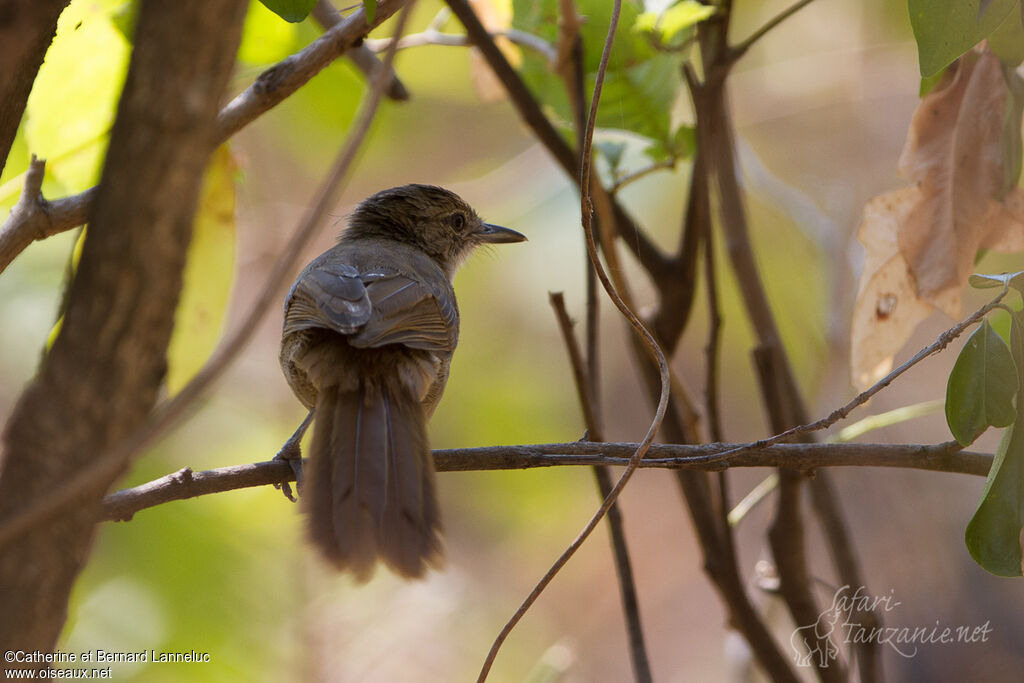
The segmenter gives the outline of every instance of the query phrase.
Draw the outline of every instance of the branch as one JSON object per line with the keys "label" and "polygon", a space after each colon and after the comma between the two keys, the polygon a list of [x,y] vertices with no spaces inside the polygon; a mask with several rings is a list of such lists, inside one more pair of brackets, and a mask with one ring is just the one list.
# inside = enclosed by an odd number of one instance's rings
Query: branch
{"label": "branch", "polygon": [[[422,32],[405,36],[398,40],[398,49],[402,50],[431,45],[435,46],[472,47],[473,43],[467,35],[449,34],[431,28]],[[553,63],[557,58],[556,50],[551,44],[539,37],[517,29],[508,29],[501,31],[488,32],[491,39],[503,37],[516,44],[533,50]],[[395,41],[391,37],[381,39],[367,39],[364,44],[371,53],[384,51]]]}
{"label": "branch", "polygon": [[[345,54],[364,75],[368,83],[373,81],[376,77],[383,65],[374,52],[367,47],[365,43],[350,48]],[[327,0],[319,0],[312,10],[311,15],[314,19],[325,31],[330,29],[344,21],[342,14]],[[387,72],[388,83],[385,94],[388,98],[397,101],[408,101],[410,94],[396,74],[392,67]]]}
{"label": "branch", "polygon": [[735,61],[742,57],[753,45],[770,31],[814,0],[800,0],[781,12],[757,30],[745,40],[733,47],[730,51],[730,60]]}
{"label": "branch", "polygon": [[[616,503],[609,508],[607,518],[613,553],[622,602],[635,678],[638,683],[650,683],[652,679],[643,633],[634,575],[628,549],[620,506]],[[603,441],[597,409],[593,404],[594,388],[591,379],[597,377],[595,356],[589,356],[589,369],[572,329],[572,323],[565,306],[563,294],[559,292],[549,294],[570,360],[578,396],[587,426],[587,441],[596,442]],[[610,495],[613,487],[609,467],[596,465],[593,469],[602,501]]]}
{"label": "branch", "polygon": [[[211,356],[205,365],[179,393],[153,410],[144,424],[110,450],[65,481],[4,522],[0,529],[0,548],[29,531],[35,524],[54,515],[76,499],[82,491],[106,482],[122,470],[127,462],[175,423],[226,369],[248,342],[291,274],[297,267],[305,247],[320,228],[339,190],[340,183],[347,173],[367,133],[387,82],[383,69],[365,98],[363,105],[326,179],[319,189],[313,206],[291,239],[245,319]],[[402,13],[397,30],[401,30],[409,10]],[[394,52],[388,54],[385,64],[390,65]]]}
{"label": "branch", "polygon": [[862,405],[912,367],[932,355],[942,350],[969,327],[979,321],[989,312],[998,306],[1009,290],[1006,285],[998,296],[977,310],[967,318],[944,332],[930,345],[922,349],[911,358],[888,374],[874,385],[855,397],[845,405],[818,421],[798,426],[782,432],[768,438],[753,442],[720,453],[713,456],[719,460],[728,459],[749,450],[759,449],[773,444],[777,444],[796,436],[825,429],[848,416],[853,410]]}
{"label": "branch", "polygon": [[[653,444],[638,467],[652,469],[708,471],[742,468],[783,466],[809,471],[824,467],[884,467],[986,476],[993,460],[993,455],[960,450],[955,442],[934,445],[900,444],[781,444],[741,455],[725,463],[707,462],[707,451],[728,448],[729,444],[695,445]],[[192,473],[188,468],[144,484],[108,495],[104,500],[102,520],[128,520],[136,512],[168,502],[232,490],[295,481],[292,469],[284,461],[273,460]],[[638,443],[567,442],[563,443],[434,450],[432,455],[438,472],[516,470],[562,466],[626,466]]]}
{"label": "branch", "polygon": [[[241,129],[291,95],[330,63],[364,38],[369,31],[394,14],[403,5],[402,0],[380,0],[372,26],[367,25],[363,10],[359,9],[302,50],[266,70],[247,89],[237,96],[220,111],[216,121],[216,140],[218,144],[225,142]],[[13,259],[32,242],[77,227],[85,222],[96,195],[95,187],[78,194],[50,202],[40,198],[38,189],[29,195],[37,200],[26,205],[30,210],[15,217],[13,210],[0,229],[0,274],[4,271]]]}

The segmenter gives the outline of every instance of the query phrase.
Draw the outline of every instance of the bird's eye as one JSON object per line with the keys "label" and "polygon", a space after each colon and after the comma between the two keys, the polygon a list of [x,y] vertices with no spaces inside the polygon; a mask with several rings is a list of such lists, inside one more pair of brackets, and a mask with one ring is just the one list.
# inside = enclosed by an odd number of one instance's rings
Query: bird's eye
{"label": "bird's eye", "polygon": [[466,221],[464,214],[460,213],[456,213],[451,216],[450,221],[452,227],[457,231],[461,231],[465,227]]}

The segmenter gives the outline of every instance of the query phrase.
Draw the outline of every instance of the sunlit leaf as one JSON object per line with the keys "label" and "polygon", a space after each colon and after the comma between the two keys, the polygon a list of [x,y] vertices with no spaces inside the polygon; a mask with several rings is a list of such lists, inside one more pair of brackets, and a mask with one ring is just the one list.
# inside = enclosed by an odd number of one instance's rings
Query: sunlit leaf
{"label": "sunlit leaf", "polygon": [[276,62],[301,48],[301,43],[299,39],[300,27],[292,23],[284,22],[261,3],[253,2],[245,18],[242,39],[238,53],[238,60],[247,64],[260,66]]}
{"label": "sunlit leaf", "polygon": [[29,150],[47,161],[47,175],[59,181],[67,193],[81,191],[97,183],[110,128],[113,122],[129,56],[129,44],[112,21],[112,10],[96,3],[79,0],[70,4],[60,17],[56,36],[47,53],[28,100],[25,115],[25,138]]}
{"label": "sunlit leaf", "polygon": [[946,416],[949,427],[953,435],[961,445],[968,445],[990,426],[1003,427],[1010,425],[1016,417],[1013,399],[1018,389],[1017,369],[1009,349],[986,319],[969,338],[959,355],[948,380],[946,399]]}
{"label": "sunlit leaf", "polygon": [[714,6],[702,4],[693,0],[684,0],[669,7],[659,14],[654,12],[644,12],[638,16],[633,25],[634,31],[656,34],[661,43],[667,45],[671,44],[680,34],[713,15],[715,11]]}
{"label": "sunlit leaf", "polygon": [[911,23],[918,48],[921,76],[932,76],[987,37],[998,27],[1020,0],[992,0],[982,11],[981,0],[908,0]]}
{"label": "sunlit leaf", "polygon": [[[300,22],[305,19],[316,4],[317,0],[259,0],[262,4],[286,21],[294,23]],[[371,0],[364,0],[364,5],[373,5],[373,10],[375,10],[375,3]],[[367,9],[367,14],[368,18],[372,19],[371,9]]]}
{"label": "sunlit leaf", "polygon": [[[996,453],[985,484],[980,503],[965,532],[965,542],[971,555],[977,563],[991,573],[1001,576],[1022,576],[1022,534],[1024,530],[1024,417],[1024,401],[1018,401],[1016,423],[1005,432]],[[1012,352],[1018,367],[1024,369],[1024,336],[1019,313],[1013,316],[1011,335]]]}
{"label": "sunlit leaf", "polygon": [[233,277],[235,249],[235,187],[234,183],[235,165],[226,144],[215,152],[206,170],[184,273],[183,288],[176,313],[174,330],[168,349],[167,389],[173,395],[203,366],[220,336]]}

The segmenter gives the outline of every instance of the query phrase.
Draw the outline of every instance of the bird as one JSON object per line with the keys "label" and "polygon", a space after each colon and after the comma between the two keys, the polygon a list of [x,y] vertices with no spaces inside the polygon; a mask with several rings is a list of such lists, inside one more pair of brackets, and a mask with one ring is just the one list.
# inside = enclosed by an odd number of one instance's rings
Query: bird
{"label": "bird", "polygon": [[442,561],[442,527],[435,490],[434,465],[425,427],[444,391],[458,338],[460,317],[452,282],[455,272],[475,248],[483,245],[526,241],[526,236],[514,230],[484,222],[462,198],[448,190],[434,185],[410,184],[378,192],[357,205],[336,244],[314,259],[301,271],[286,298],[279,360],[286,379],[297,398],[311,411],[280,454],[295,467],[301,460],[297,445],[312,418],[313,432],[300,492],[310,539],[328,561],[360,582],[368,581],[380,560],[401,578],[419,578]]}

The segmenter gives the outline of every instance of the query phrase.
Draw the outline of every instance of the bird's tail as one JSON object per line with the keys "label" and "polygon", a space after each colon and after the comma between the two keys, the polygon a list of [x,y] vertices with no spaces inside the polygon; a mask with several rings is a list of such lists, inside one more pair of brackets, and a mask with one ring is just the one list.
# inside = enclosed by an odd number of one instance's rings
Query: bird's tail
{"label": "bird's tail", "polygon": [[339,569],[351,570],[359,582],[369,579],[378,558],[403,577],[422,577],[428,565],[437,565],[441,555],[440,521],[434,486],[434,467],[425,432],[425,418],[422,406],[412,397],[361,381],[355,389],[345,390],[333,385],[319,390],[305,499],[313,541]]}

